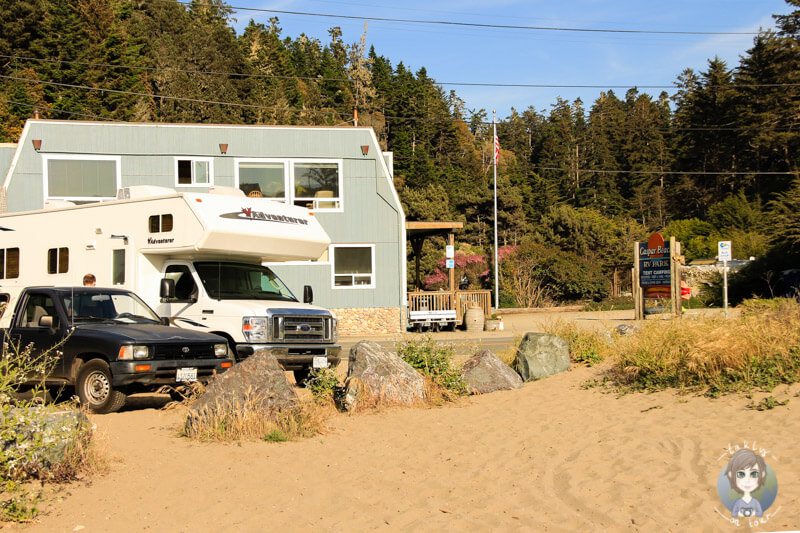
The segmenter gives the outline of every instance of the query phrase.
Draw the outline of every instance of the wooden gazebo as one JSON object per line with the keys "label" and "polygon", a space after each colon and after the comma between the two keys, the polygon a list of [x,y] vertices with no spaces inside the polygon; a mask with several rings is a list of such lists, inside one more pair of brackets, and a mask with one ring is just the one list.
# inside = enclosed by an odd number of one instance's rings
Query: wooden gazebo
{"label": "wooden gazebo", "polygon": [[410,241],[415,259],[415,290],[408,292],[408,311],[434,311],[455,310],[459,324],[463,322],[463,316],[467,308],[476,304],[483,309],[484,315],[489,316],[491,309],[491,291],[485,290],[456,290],[454,267],[449,269],[449,290],[431,291],[422,291],[420,277],[420,258],[425,238],[432,236],[446,236],[448,245],[455,246],[454,232],[463,228],[463,222],[445,222],[413,221],[406,223],[407,237]]}

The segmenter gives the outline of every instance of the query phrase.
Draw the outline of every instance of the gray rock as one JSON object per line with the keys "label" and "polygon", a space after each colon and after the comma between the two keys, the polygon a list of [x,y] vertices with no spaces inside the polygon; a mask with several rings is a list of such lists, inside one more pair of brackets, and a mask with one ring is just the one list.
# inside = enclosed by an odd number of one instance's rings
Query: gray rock
{"label": "gray rock", "polygon": [[514,368],[525,382],[543,378],[567,370],[570,365],[568,342],[556,336],[548,334],[528,332],[520,343],[514,364]]}
{"label": "gray rock", "polygon": [[613,329],[618,335],[622,336],[626,336],[635,333],[636,329],[634,326],[627,324],[620,324]]}
{"label": "gray rock", "polygon": [[353,410],[362,402],[372,402],[383,405],[411,405],[425,401],[424,380],[421,374],[394,353],[382,351],[379,344],[369,341],[361,341],[352,347],[350,351],[348,374],[346,379],[343,404],[346,410]]}
{"label": "gray rock", "polygon": [[501,390],[508,390],[523,387],[523,382],[519,375],[489,350],[484,350],[477,353],[465,362],[461,371],[462,378],[466,383],[470,392],[474,394],[483,394]]}
{"label": "gray rock", "polygon": [[11,473],[12,477],[24,474],[36,475],[65,460],[69,451],[75,446],[88,441],[91,436],[91,426],[85,413],[79,409],[66,409],[37,405],[33,406],[11,408],[4,416],[0,413],[0,423],[7,431],[1,445],[4,457],[3,469]]}
{"label": "gray rock", "polygon": [[286,377],[283,369],[272,354],[265,350],[257,350],[253,355],[217,376],[211,381],[203,394],[190,409],[187,417],[186,428],[189,434],[194,423],[204,417],[212,415],[219,410],[249,408],[255,410],[271,411],[293,406],[297,401],[297,395]]}

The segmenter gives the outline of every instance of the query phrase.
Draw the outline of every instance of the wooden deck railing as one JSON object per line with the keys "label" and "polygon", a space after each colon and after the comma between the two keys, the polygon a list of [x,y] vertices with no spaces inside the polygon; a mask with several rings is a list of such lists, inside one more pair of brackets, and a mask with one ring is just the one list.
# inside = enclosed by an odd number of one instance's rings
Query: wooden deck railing
{"label": "wooden deck railing", "polygon": [[489,316],[491,309],[491,292],[487,290],[476,290],[474,291],[456,291],[455,293],[444,291],[416,291],[408,293],[409,307],[409,311],[425,311],[456,310],[458,320],[461,322],[464,314],[469,306],[475,304],[483,309],[484,315]]}

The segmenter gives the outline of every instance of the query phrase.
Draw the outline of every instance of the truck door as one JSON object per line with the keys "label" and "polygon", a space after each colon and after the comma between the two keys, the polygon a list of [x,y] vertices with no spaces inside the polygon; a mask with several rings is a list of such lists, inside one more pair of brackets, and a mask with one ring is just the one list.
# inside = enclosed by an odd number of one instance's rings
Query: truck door
{"label": "truck door", "polygon": [[191,326],[187,321],[196,321],[199,317],[198,307],[199,289],[198,283],[188,266],[184,264],[172,264],[165,267],[163,277],[174,280],[175,286],[175,297],[170,299],[162,299],[158,309],[160,315],[173,318],[176,325],[184,327]]}
{"label": "truck door", "polygon": [[[65,331],[54,300],[50,294],[31,291],[25,295],[25,299],[12,327],[12,342],[16,344],[19,351],[28,355],[32,359],[39,358],[49,350],[63,338]],[[57,357],[56,366],[49,369],[52,377],[63,377],[63,358],[59,355],[63,352],[58,348],[55,353],[51,352],[47,355],[47,359],[52,360]],[[52,328],[42,324],[42,319],[45,315],[52,317]]]}

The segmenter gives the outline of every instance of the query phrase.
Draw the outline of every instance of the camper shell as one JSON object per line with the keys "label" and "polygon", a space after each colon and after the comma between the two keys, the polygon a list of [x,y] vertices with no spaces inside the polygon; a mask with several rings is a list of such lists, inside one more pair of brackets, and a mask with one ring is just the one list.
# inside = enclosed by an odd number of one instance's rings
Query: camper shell
{"label": "camper shell", "polygon": [[[268,349],[287,370],[295,370],[298,379],[306,377],[312,368],[339,364],[336,319],[329,310],[311,305],[312,293],[307,286],[302,303],[263,262],[314,261],[326,253],[330,238],[308,209],[244,195],[239,190],[219,187],[211,193],[176,192],[162,187],[137,186],[119,189],[117,200],[76,205],[65,202],[51,202],[46,209],[0,215],[0,305],[4,297],[12,307],[21,288],[31,285],[80,285],[86,272],[95,275],[98,286],[119,287],[134,291],[162,317],[169,317],[173,325],[221,335],[227,339],[237,359],[245,358],[259,349]],[[0,328],[9,321],[7,314],[0,318]]]}

